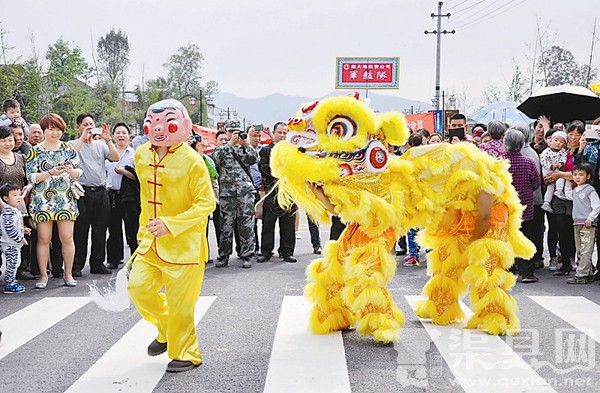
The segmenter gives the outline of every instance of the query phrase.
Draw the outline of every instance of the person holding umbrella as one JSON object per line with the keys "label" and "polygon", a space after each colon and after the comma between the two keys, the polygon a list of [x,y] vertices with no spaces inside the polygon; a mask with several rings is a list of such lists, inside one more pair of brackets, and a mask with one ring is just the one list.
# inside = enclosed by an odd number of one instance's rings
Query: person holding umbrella
{"label": "person holding umbrella", "polygon": [[545,138],[546,133],[550,130],[551,126],[551,121],[545,116],[540,116],[534,123],[534,138],[530,145],[533,150],[540,156],[543,151],[547,148],[547,144]]}

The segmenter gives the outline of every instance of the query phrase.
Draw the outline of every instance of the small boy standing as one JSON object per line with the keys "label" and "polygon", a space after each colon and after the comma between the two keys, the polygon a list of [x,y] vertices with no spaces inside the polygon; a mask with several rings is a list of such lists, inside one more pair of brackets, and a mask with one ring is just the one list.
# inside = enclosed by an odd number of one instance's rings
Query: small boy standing
{"label": "small boy standing", "polygon": [[572,284],[585,284],[594,281],[592,262],[592,257],[594,246],[594,242],[596,231],[596,222],[600,212],[600,198],[594,188],[588,182],[591,178],[594,170],[593,166],[587,163],[583,163],[576,165],[573,169],[573,180],[577,185],[573,192],[573,211],[572,215],[574,224],[575,239],[578,265],[574,278],[567,279],[567,283]]}
{"label": "small boy standing", "polygon": [[0,214],[0,227],[1,231],[0,238],[0,245],[5,256],[6,260],[6,269],[4,281],[4,293],[8,294],[21,293],[26,289],[16,281],[16,272],[21,260],[21,246],[28,244],[24,237],[24,233],[29,233],[30,229],[24,227],[22,215],[18,208],[22,201],[21,191],[20,187],[9,182],[0,188],[0,197],[5,204]]}
{"label": "small boy standing", "polygon": [[22,127],[25,138],[27,138],[29,132],[29,128],[27,123],[21,116],[20,105],[17,100],[10,99],[3,102],[3,108],[4,114],[0,116],[0,126],[10,126],[14,125]]}

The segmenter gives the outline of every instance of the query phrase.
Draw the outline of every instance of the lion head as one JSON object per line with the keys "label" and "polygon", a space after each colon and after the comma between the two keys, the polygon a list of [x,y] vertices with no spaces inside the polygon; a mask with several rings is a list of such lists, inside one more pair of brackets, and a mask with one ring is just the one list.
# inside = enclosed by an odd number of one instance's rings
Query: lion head
{"label": "lion head", "polygon": [[275,146],[271,158],[272,174],[279,179],[279,200],[282,205],[289,206],[295,202],[304,208],[313,218],[327,222],[329,218],[322,204],[306,186],[307,182],[323,184],[325,192],[336,206],[348,208],[360,202],[355,199],[357,193],[365,192],[373,194],[377,197],[384,198],[385,191],[378,192],[361,186],[369,177],[386,175],[389,171],[389,166],[392,159],[389,152],[389,145],[404,145],[409,134],[405,119],[402,114],[394,112],[384,113],[376,113],[357,95],[334,97],[304,105],[295,117],[289,120],[287,138]]}

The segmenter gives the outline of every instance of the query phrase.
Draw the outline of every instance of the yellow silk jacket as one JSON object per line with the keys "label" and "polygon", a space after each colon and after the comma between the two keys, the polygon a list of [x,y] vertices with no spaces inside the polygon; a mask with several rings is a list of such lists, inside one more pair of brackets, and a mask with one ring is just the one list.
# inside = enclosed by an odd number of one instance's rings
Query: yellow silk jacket
{"label": "yellow silk jacket", "polygon": [[[140,243],[137,250],[139,254],[144,255],[152,248],[163,262],[175,264],[193,264],[204,263],[208,257],[208,247],[206,235],[206,228],[209,214],[214,211],[216,205],[208,170],[201,156],[185,143],[170,147],[168,152],[161,160],[149,142],[137,148],[135,155],[135,167],[140,183],[140,195],[141,205],[140,224],[137,238]],[[169,230],[169,234],[156,238],[146,229],[149,219],[160,218]]]}

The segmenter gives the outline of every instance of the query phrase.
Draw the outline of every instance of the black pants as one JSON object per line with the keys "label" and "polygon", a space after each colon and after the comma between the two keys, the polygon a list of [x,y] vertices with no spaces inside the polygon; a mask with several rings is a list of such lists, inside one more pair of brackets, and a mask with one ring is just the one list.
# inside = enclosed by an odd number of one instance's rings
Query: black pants
{"label": "black pants", "polygon": [[[52,274],[54,276],[58,276],[63,273],[62,245],[60,239],[58,231],[58,226],[54,221],[52,228],[52,236],[50,246],[50,262]],[[35,276],[40,274],[37,256],[37,230],[32,229],[30,240],[29,252],[30,258],[30,273]]]}
{"label": "black pants", "polygon": [[[515,262],[518,265],[519,273],[522,277],[526,277],[534,275],[535,267],[535,255],[532,259],[528,260],[517,258]],[[536,236],[536,232],[539,228],[536,227],[536,223],[534,219],[522,222],[521,231],[530,241],[534,242],[534,237]]]}
{"label": "black pants", "polygon": [[398,247],[403,250],[408,251],[407,241],[406,236],[402,236],[398,239],[397,243]]}
{"label": "black pants", "polygon": [[120,192],[115,190],[109,190],[110,213],[109,230],[109,237],[107,243],[107,262],[117,265],[123,261],[124,256],[123,227],[123,221],[125,225],[125,238],[130,250],[130,255],[133,255],[137,247],[137,240],[136,238],[139,226],[139,222],[140,208],[134,203],[122,203]]}
{"label": "black pants", "polygon": [[91,244],[90,267],[91,271],[96,271],[103,268],[105,259],[106,234],[110,218],[110,210],[108,192],[105,187],[84,187],[85,193],[78,201],[79,215],[75,223],[74,233],[75,253],[74,271],[80,271],[84,268],[87,255],[89,231],[91,226]]}
{"label": "black pants", "polygon": [[261,241],[262,245],[261,249],[262,255],[269,256],[273,255],[275,225],[277,220],[279,220],[280,238],[280,246],[278,250],[279,254],[284,258],[293,255],[295,247],[295,206],[288,210],[282,209],[274,198],[266,198],[263,205],[263,223],[261,237]]}
{"label": "black pants", "polygon": [[550,257],[552,258],[557,256],[557,246],[559,243],[559,229],[557,226],[556,220],[553,218],[555,215],[551,213],[544,212],[547,217],[549,226],[548,230],[547,241],[547,245],[549,252]]}
{"label": "black pants", "polygon": [[548,214],[549,224],[550,228],[555,228],[558,232],[558,242],[560,246],[561,254],[561,260],[562,264],[561,271],[567,271],[571,269],[571,258],[574,258],[575,254],[574,232],[572,216],[564,214]]}
{"label": "black pants", "polygon": [[307,216],[309,230],[310,234],[311,242],[313,248],[320,247],[321,245],[319,229],[319,226],[315,223]]}
{"label": "black pants", "polygon": [[332,216],[332,225],[330,231],[330,240],[338,240],[340,236],[346,227],[346,225],[341,221],[339,217],[335,216]]}
{"label": "black pants", "polygon": [[212,215],[213,223],[213,225],[215,232],[217,243],[217,245],[220,241],[221,230],[220,225],[220,205],[216,203],[216,207]]}
{"label": "black pants", "polygon": [[[544,217],[545,211],[541,209],[541,205],[535,205],[534,208],[534,216],[531,222],[531,238],[526,234],[527,237],[532,241],[536,248],[536,252],[532,259],[533,262],[543,261],[543,256],[544,244],[543,244],[545,228],[545,222]],[[554,251],[556,252],[556,239],[554,247]],[[523,226],[525,223],[523,221]]]}

